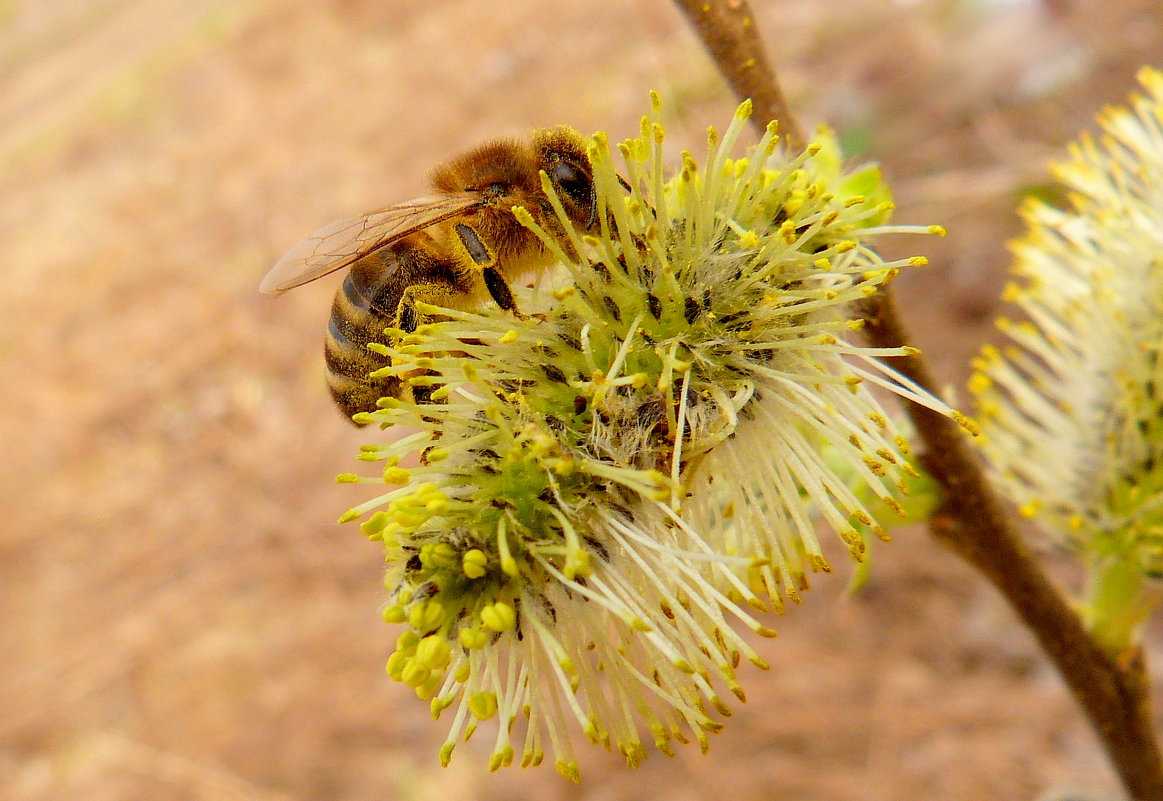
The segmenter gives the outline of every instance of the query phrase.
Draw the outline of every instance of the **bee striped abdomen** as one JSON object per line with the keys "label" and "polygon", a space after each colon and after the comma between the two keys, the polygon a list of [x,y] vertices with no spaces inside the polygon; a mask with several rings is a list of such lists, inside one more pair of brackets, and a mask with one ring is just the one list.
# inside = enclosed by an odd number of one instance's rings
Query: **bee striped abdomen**
{"label": "bee striped abdomen", "polygon": [[327,371],[327,381],[332,397],[343,413],[349,417],[357,413],[375,411],[378,398],[388,395],[396,396],[399,392],[399,382],[395,377],[372,378],[368,374],[389,365],[389,359],[366,348],[369,342],[384,342],[386,338],[383,332],[392,322],[371,299],[371,294],[359,279],[362,271],[354,268],[347,276],[335,296],[325,339],[325,356]]}
{"label": "bee striped abdomen", "polygon": [[[501,309],[519,314],[508,282],[539,274],[553,262],[548,247],[511,212],[519,205],[568,252],[576,238],[565,229],[587,230],[595,226],[597,207],[586,138],[570,127],[535,130],[527,140],[494,140],[438,166],[430,178],[432,193],[356,216],[335,220],[297,243],[277,260],[260,283],[260,292],[277,295],[344,269],[350,270],[334,299],[325,342],[327,381],[334,401],[346,416],[375,411],[379,398],[390,397],[422,404],[435,403],[433,386],[438,380],[420,381],[424,368],[409,369],[405,378],[369,376],[390,365],[390,359],[368,350],[369,343],[391,344],[384,330],[389,327],[408,334],[442,318],[431,306],[473,310],[493,300]],[[562,205],[550,204],[541,183],[547,175]],[[557,218],[563,208],[568,220]]]}

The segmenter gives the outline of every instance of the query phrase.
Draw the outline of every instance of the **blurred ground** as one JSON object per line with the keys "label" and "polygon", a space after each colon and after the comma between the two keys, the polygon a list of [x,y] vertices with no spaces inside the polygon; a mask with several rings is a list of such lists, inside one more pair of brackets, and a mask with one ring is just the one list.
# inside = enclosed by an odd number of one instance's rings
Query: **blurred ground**
{"label": "blurred ground", "polygon": [[[335,416],[322,385],[321,340],[334,282],[322,281],[274,301],[254,288],[280,251],[328,220],[417,194],[430,165],[480,138],[563,121],[620,138],[635,133],[650,87],[665,93],[674,140],[698,152],[704,125],[725,123],[734,104],[681,20],[665,0],[352,2],[113,0],[0,1],[0,424],[0,505],[0,797],[7,799],[483,799],[887,801],[1023,801],[1063,786],[1113,793],[1116,783],[1061,685],[997,597],[916,529],[877,551],[871,586],[844,600],[844,576],[825,577],[761,648],[774,670],[743,674],[749,698],[704,758],[690,748],[632,771],[604,752],[583,751],[583,785],[569,786],[549,769],[484,773],[482,749],[462,748],[447,771],[435,759],[445,728],[381,671],[396,634],[378,620],[380,553],[353,528],[333,524],[361,490],[331,485],[365,437]],[[895,254],[927,252],[934,265],[898,283],[917,337],[952,387],[961,385],[967,359],[988,336],[1020,196],[1046,181],[1044,164],[1105,103],[1123,101],[1140,63],[1163,61],[1163,9],[1148,0],[1019,3],[756,1],[760,24],[803,122],[834,124],[853,147],[883,162],[896,190],[900,221],[947,224],[947,239],[885,242]]]}

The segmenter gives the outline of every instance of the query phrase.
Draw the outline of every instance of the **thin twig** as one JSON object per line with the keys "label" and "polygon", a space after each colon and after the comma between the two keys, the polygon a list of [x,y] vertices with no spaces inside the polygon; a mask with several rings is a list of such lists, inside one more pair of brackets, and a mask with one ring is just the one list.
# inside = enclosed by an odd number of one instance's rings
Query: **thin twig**
{"label": "thin twig", "polygon": [[[955,422],[926,408],[909,403],[906,408],[926,449],[922,462],[944,489],[944,503],[930,521],[931,532],[981,573],[1001,592],[1056,666],[1099,737],[1129,796],[1137,801],[1163,800],[1163,769],[1151,717],[1148,680],[1141,652],[1128,653],[1117,663],[1086,631],[1081,621],[1028,552],[979,467],[966,436]],[[869,306],[867,332],[874,347],[895,347],[910,341],[891,292],[881,292]],[[908,356],[893,360],[895,369],[931,391],[937,386],[922,356]]]}
{"label": "thin twig", "polygon": [[758,123],[761,130],[770,120],[777,120],[786,145],[793,150],[802,148],[807,142],[790,109],[768,60],[754,20],[754,16],[746,2],[706,2],[702,0],[673,0],[695,30],[737,97],[753,101],[752,121]]}
{"label": "thin twig", "polygon": [[[944,503],[931,520],[932,533],[973,566],[1002,593],[1058,669],[1095,730],[1130,797],[1136,801],[1163,800],[1163,766],[1151,719],[1148,677],[1141,651],[1111,657],[1091,638],[1078,617],[1026,549],[984,475],[963,431],[955,421],[911,402],[905,407],[925,448],[924,463],[944,491]],[[752,119],[761,129],[769,119],[778,119],[789,139],[803,141],[779,89],[745,0],[672,0],[687,17],[739,98],[752,97],[757,113]],[[885,288],[867,305],[868,338],[875,347],[898,347],[911,342],[890,290]],[[938,388],[922,356],[894,358],[893,367],[933,393]]]}

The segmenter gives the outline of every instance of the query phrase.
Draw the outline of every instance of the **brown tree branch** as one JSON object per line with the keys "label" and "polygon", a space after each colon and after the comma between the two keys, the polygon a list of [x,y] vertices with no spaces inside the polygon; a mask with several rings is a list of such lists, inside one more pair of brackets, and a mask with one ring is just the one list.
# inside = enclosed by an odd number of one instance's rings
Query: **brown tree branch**
{"label": "brown tree branch", "polygon": [[[925,447],[922,462],[943,488],[943,504],[929,522],[932,533],[986,577],[1002,594],[1053,661],[1099,737],[1129,796],[1137,801],[1163,799],[1163,769],[1152,721],[1148,680],[1141,652],[1125,654],[1120,662],[1104,651],[1085,629],[1082,622],[1025,547],[980,468],[965,434],[955,422],[924,407],[908,403],[907,410]],[[910,341],[892,295],[882,291],[869,306],[867,335],[874,347],[896,347]],[[896,370],[933,392],[937,385],[922,356],[908,356],[892,360]]]}
{"label": "brown tree branch", "polygon": [[742,1],[710,2],[703,0],[673,0],[695,30],[738,99],[751,99],[753,104],[752,120],[763,130],[768,121],[777,120],[785,142],[791,150],[801,149],[807,142],[789,107],[769,62],[748,4]]}
{"label": "brown tree branch", "polygon": [[[933,534],[969,563],[1000,591],[1052,660],[1093,727],[1132,800],[1159,801],[1163,798],[1163,766],[1151,718],[1148,677],[1141,651],[1122,655],[1117,660],[1101,648],[1025,547],[983,473],[962,428],[955,421],[919,405],[908,403],[905,407],[925,448],[924,463],[943,489],[944,503],[930,521]],[[750,96],[755,104],[753,120],[761,130],[769,119],[778,119],[791,144],[804,144],[766,57],[746,0],[673,0],[691,23],[740,100]],[[867,305],[867,337],[875,347],[898,347],[911,342],[890,290],[886,287]],[[893,359],[894,368],[934,394],[938,388],[923,357],[916,355]]]}

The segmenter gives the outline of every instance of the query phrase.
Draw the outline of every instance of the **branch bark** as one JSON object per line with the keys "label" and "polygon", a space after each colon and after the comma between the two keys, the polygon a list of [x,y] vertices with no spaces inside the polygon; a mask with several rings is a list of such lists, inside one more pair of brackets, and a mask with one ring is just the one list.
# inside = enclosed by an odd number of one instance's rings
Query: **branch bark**
{"label": "branch bark", "polygon": [[[1131,798],[1140,801],[1163,799],[1163,767],[1153,726],[1146,663],[1140,650],[1121,655],[1118,660],[1103,650],[1085,629],[1081,621],[1026,548],[985,477],[960,426],[931,410],[908,402],[907,410],[926,449],[922,461],[943,489],[943,503],[929,523],[933,534],[969,563],[999,590],[1051,659],[1090,722]],[[911,341],[892,295],[886,292],[874,298],[867,313],[869,342],[877,347],[896,347]],[[896,370],[933,392],[937,386],[922,356],[909,356],[892,360]]]}
{"label": "branch bark", "polygon": [[673,0],[694,29],[731,88],[740,100],[751,98],[753,105],[752,121],[757,124],[762,132],[768,121],[778,120],[784,141],[791,150],[802,149],[806,141],[789,107],[769,62],[748,4],[742,0],[707,2],[703,0]]}
{"label": "branch bark", "polygon": [[[923,462],[942,487],[944,501],[929,523],[934,535],[980,572],[1005,598],[1057,668],[1094,729],[1130,797],[1136,801],[1163,800],[1163,764],[1152,722],[1149,679],[1141,650],[1113,656],[1103,650],[1027,550],[983,472],[962,429],[956,422],[922,406],[906,403],[906,409],[924,446]],[[756,108],[752,120],[761,130],[770,119],[777,119],[791,147],[805,144],[767,59],[746,0],[672,0],[684,14],[740,99],[751,97]],[[868,341],[874,346],[892,348],[912,343],[891,291],[887,286],[866,307]],[[938,388],[923,357],[916,355],[893,359],[893,368],[934,394]]]}

